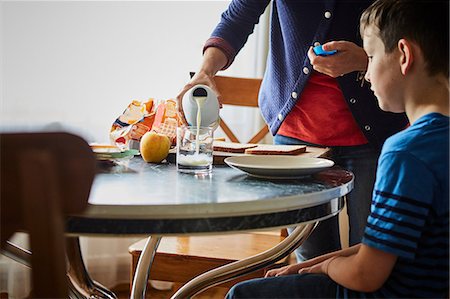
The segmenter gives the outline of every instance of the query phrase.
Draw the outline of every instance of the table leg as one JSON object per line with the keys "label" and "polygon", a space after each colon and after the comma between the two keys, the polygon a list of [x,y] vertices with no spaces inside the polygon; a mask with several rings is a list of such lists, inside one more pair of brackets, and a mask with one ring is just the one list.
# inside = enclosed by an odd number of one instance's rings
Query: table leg
{"label": "table leg", "polygon": [[87,271],[83,261],[80,245],[78,237],[66,237],[66,248],[68,264],[68,271],[67,273],[71,297],[80,298],[94,298],[117,299],[116,295],[108,289],[99,283],[91,279]]}
{"label": "table leg", "polygon": [[[97,282],[92,280],[86,270],[82,257],[78,237],[66,237],[66,248],[68,263],[68,270],[67,274],[68,278],[69,294],[69,298],[96,298],[117,299],[116,295],[106,288]],[[5,246],[5,250],[1,250],[3,254],[28,267],[31,267],[31,252],[16,245],[8,241]]]}
{"label": "table leg", "polygon": [[0,249],[1,253],[2,254],[23,265],[29,268],[31,268],[31,251],[30,251],[19,246],[9,241],[6,241],[4,248]]}
{"label": "table leg", "polygon": [[276,246],[255,256],[231,263],[226,265],[209,271],[198,276],[186,284],[175,293],[172,297],[172,299],[179,299],[190,298],[196,294],[208,288],[244,275],[272,264],[285,257],[303,243],[317,226],[318,222],[297,226],[295,230],[285,239]]}
{"label": "table leg", "polygon": [[146,287],[151,267],[156,251],[162,237],[156,236],[150,236],[147,241],[142,251],[137,264],[135,274],[133,280],[132,289],[130,299],[140,299],[145,298]]}

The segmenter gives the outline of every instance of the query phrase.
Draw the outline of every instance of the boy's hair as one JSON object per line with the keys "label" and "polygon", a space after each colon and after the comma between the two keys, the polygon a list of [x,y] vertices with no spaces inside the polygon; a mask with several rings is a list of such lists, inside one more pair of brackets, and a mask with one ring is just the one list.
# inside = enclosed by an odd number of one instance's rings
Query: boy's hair
{"label": "boy's hair", "polygon": [[398,41],[403,38],[411,40],[418,44],[422,51],[427,65],[428,74],[432,76],[441,73],[449,77],[449,0],[440,1],[434,0],[377,0],[363,12],[360,21],[360,32],[362,37],[364,31],[367,26],[376,26],[379,30],[379,36],[384,44],[386,53],[391,53],[397,45]]}

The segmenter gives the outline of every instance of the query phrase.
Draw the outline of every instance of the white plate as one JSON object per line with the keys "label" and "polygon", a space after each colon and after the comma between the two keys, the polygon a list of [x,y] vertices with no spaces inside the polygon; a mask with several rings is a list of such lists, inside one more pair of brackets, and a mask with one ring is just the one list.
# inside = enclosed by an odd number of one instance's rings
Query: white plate
{"label": "white plate", "polygon": [[134,149],[126,150],[122,150],[117,147],[110,145],[91,145],[91,149],[92,149],[97,159],[97,160],[104,161],[117,161],[130,159],[135,156],[139,154],[139,151]]}
{"label": "white plate", "polygon": [[229,157],[224,160],[226,164],[236,169],[243,171],[252,176],[264,178],[288,179],[300,177],[313,174],[333,166],[334,162],[330,160],[321,158],[314,158],[293,156],[265,155],[258,156],[252,155],[254,156],[249,156]]}

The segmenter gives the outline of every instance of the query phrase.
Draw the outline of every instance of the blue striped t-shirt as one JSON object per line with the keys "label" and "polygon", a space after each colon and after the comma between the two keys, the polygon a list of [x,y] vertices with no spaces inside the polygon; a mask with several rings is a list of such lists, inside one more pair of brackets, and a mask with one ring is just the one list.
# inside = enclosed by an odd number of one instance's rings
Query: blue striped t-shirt
{"label": "blue striped t-shirt", "polygon": [[399,256],[388,280],[380,289],[373,293],[360,293],[339,287],[338,297],[383,298],[447,298],[449,290],[449,118],[438,113],[430,113],[417,120],[412,126],[388,139],[384,145],[379,160],[371,210],[362,243],[366,245]]}

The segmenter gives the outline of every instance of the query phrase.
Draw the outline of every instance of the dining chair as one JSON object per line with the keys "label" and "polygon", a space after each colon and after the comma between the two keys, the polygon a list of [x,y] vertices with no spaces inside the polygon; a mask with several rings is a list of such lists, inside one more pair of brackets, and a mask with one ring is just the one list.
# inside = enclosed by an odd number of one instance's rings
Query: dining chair
{"label": "dining chair", "polygon": [[[228,105],[238,107],[249,107],[258,109],[259,105],[258,102],[259,90],[261,85],[262,79],[256,78],[244,78],[224,76],[215,76],[215,81],[217,89],[221,96],[221,103],[224,105]],[[246,143],[258,143],[269,133],[269,129],[267,125],[263,125]],[[233,131],[221,117],[220,119],[220,127],[228,138],[233,142],[242,143],[236,136]]]}
{"label": "dining chair", "polygon": [[65,227],[65,219],[66,215],[80,214],[87,206],[88,198],[96,170],[96,162],[90,147],[82,138],[72,134],[61,132],[53,133],[0,133],[0,183],[1,189],[0,197],[1,227],[0,234],[2,254],[20,260],[20,249],[9,241],[10,237],[17,231],[28,232],[31,252],[32,290],[31,298],[68,298],[68,288],[66,270],[65,241],[64,233]]}
{"label": "dining chair", "polygon": [[[223,265],[255,255],[273,247],[284,239],[287,235],[287,230],[280,230],[252,233],[244,233],[215,236],[163,237],[158,247],[151,270],[149,278],[155,280],[170,281],[180,283],[185,283],[200,274]],[[222,104],[245,107],[258,107],[258,94],[262,79],[216,76],[215,80],[217,88],[221,96]],[[129,249],[132,258],[131,281],[134,275],[138,260],[147,239],[143,239],[131,245]],[[263,276],[268,269],[275,267],[272,265],[221,286],[228,287],[239,281]],[[220,126],[228,138],[233,142],[240,142],[223,119],[220,119]],[[269,131],[267,126],[263,126],[247,143],[259,143]],[[274,266],[280,266],[288,264],[286,258]]]}

